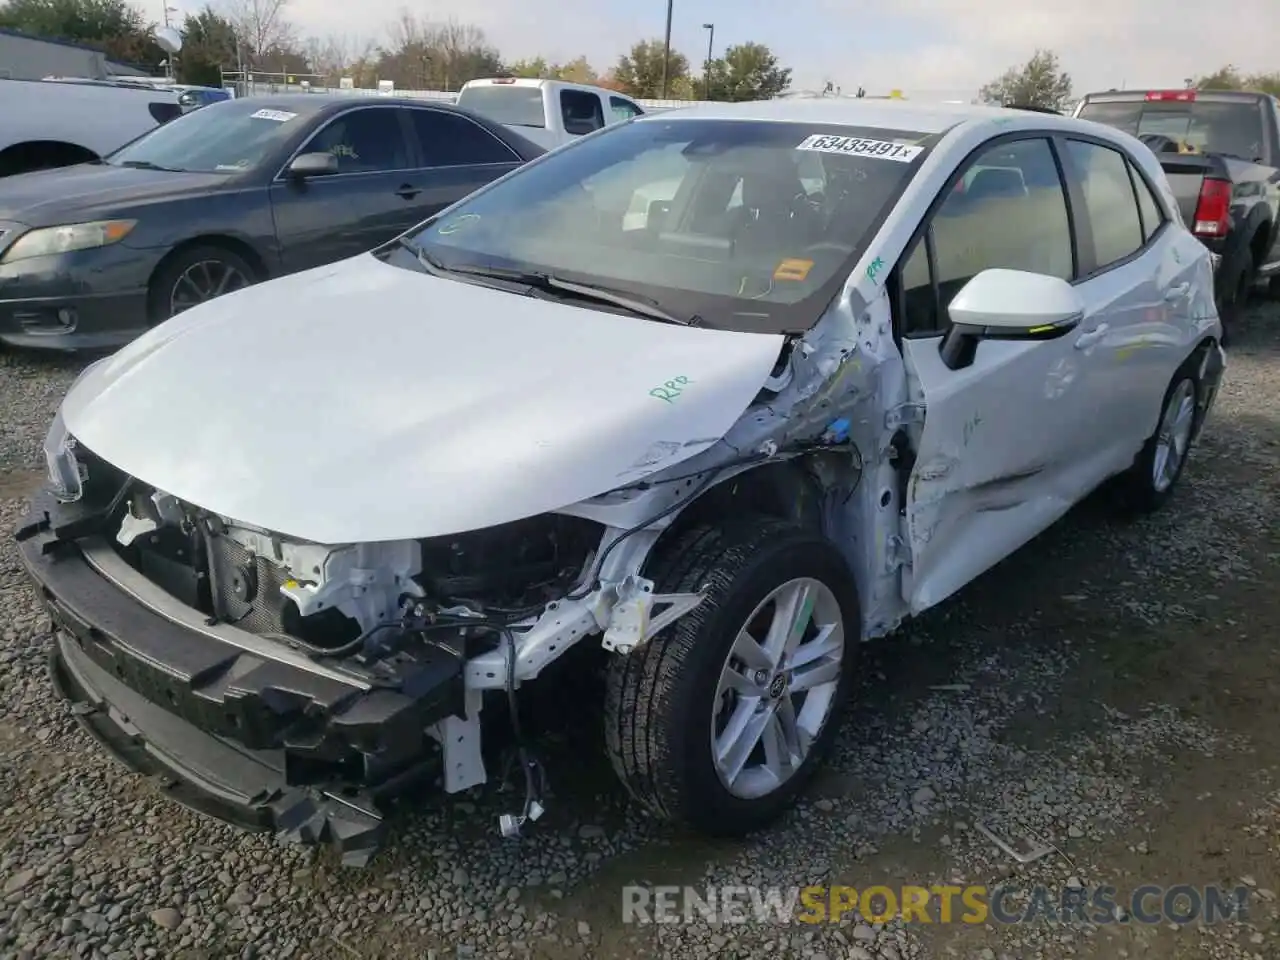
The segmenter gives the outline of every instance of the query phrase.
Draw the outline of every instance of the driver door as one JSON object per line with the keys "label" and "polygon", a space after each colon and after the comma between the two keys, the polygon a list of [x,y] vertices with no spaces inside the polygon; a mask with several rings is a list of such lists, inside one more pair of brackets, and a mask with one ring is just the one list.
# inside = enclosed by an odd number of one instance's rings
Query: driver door
{"label": "driver door", "polygon": [[898,321],[912,401],[923,407],[923,425],[908,427],[916,457],[905,502],[906,538],[912,560],[903,575],[903,594],[914,614],[937,604],[1048,527],[1095,483],[1099,468],[1088,450],[1096,412],[1090,389],[1091,370],[1073,335],[1042,341],[982,340],[969,364],[953,370],[943,362],[939,347],[950,324],[946,308],[962,287],[982,270],[999,267],[1075,279],[1075,260],[1063,185],[1049,140],[1036,137],[1001,141],[959,172],[946,197],[900,264]]}
{"label": "driver door", "polygon": [[270,196],[284,272],[297,272],[361,254],[388,240],[416,221],[415,201],[422,191],[406,132],[402,108],[377,105],[346,111],[333,118],[317,131],[299,152],[330,152],[338,159],[338,173],[297,182],[282,172],[271,185]]}

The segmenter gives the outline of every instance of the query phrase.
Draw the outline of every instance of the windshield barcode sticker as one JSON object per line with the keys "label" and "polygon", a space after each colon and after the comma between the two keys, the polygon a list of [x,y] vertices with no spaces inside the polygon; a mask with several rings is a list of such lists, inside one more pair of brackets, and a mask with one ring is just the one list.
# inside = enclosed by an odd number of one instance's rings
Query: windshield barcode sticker
{"label": "windshield barcode sticker", "polygon": [[269,109],[260,109],[249,116],[252,118],[265,119],[283,123],[293,119],[298,115],[296,113]]}
{"label": "windshield barcode sticker", "polygon": [[808,137],[797,146],[796,150],[801,150],[870,157],[908,163],[914,160],[924,149],[920,146],[903,143],[854,137],[827,135],[813,135]]}

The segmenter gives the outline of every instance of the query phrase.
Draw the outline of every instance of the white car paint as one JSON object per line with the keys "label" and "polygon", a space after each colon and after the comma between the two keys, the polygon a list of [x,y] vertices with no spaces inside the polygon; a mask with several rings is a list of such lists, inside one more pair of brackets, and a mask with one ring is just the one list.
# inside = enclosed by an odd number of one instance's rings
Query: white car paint
{"label": "white car paint", "polygon": [[626,481],[656,443],[674,445],[664,465],[679,462],[715,443],[753,400],[777,359],[783,337],[680,327],[537,300],[403,270],[366,255],[236,292],[157,327],[87,373],[67,395],[62,414],[72,434],[123,470],[178,497],[255,526],[322,543],[368,542],[444,535],[519,519],[595,496]]}
{"label": "white car paint", "polygon": [[[1058,116],[976,106],[948,108],[887,101],[851,110],[837,102],[816,100],[795,104],[790,112],[822,123],[855,111],[866,126],[951,130],[922,166],[861,263],[854,267],[845,293],[871,305],[888,295],[881,282],[867,275],[873,262],[896,263],[912,238],[922,215],[964,159],[995,136],[1027,130],[1085,134],[1123,148],[1159,191],[1172,226],[1142,256],[1075,285],[1086,306],[1086,325],[1073,337],[1036,343],[985,342],[972,367],[953,372],[937,361],[937,338],[904,341],[903,354],[913,404],[924,410],[925,429],[913,431],[920,446],[906,507],[908,521],[902,533],[910,558],[902,574],[903,615],[919,613],[941,601],[1042,532],[1098,483],[1127,466],[1157,425],[1162,395],[1174,372],[1203,338],[1220,338],[1221,328],[1212,299],[1212,269],[1206,249],[1183,226],[1174,196],[1154,155],[1133,136]],[[1018,475],[1042,467],[1020,487],[1018,509],[993,510],[975,499],[975,484]],[[1107,323],[1104,338],[1076,347],[1076,341]],[[1114,388],[1123,381],[1124,389],[1098,396],[1087,387]],[[761,114],[788,112],[783,108],[759,104]],[[1010,428],[1026,444],[1007,443]],[[883,556],[867,561],[878,567]]]}
{"label": "white car paint", "polygon": [[[479,527],[546,511],[589,517],[606,525],[584,588],[523,620],[512,663],[503,648],[478,655],[466,664],[470,693],[530,680],[585,636],[624,654],[699,603],[698,595],[655,595],[644,564],[661,532],[702,489],[690,477],[723,483],[783,454],[787,440],[813,438],[841,417],[862,457],[851,484],[827,501],[824,529],[844,554],[858,586],[864,637],[886,635],[905,617],[939,602],[1048,527],[1088,490],[1130,464],[1157,425],[1166,386],[1190,357],[1221,358],[1208,252],[1185,229],[1165,177],[1150,151],[1123,133],[1058,116],[978,107],[832,99],[701,106],[635,123],[727,118],[850,126],[940,135],[837,296],[775,371],[781,338],[664,325],[422,276],[361,257],[220,298],[166,323],[84,375],[67,396],[48,442],[53,479],[65,474],[62,427],[115,466],[229,520],[332,544],[414,538]],[[952,370],[939,359],[940,337],[896,338],[888,278],[902,259],[927,211],[968,157],[995,137],[1026,132],[1088,135],[1123,149],[1155,185],[1170,223],[1142,254],[1063,289],[1037,278],[979,275],[968,293],[970,319],[996,325],[1079,312],[1083,319],[1069,335],[1042,341],[982,341],[970,366]],[[474,737],[442,738],[450,792],[483,780],[477,709],[456,722]],[[391,544],[381,553],[360,547],[335,568],[359,573],[313,585],[355,611],[349,585],[402,583],[402,570],[371,568],[369,557],[396,553]],[[902,498],[891,444],[901,429],[910,436],[917,457]],[[653,391],[683,377],[690,387],[662,400]],[[647,617],[659,601],[677,612]],[[644,477],[644,487],[616,488]]]}
{"label": "white car paint", "polygon": [[172,90],[153,90],[139,87],[52,81],[0,80],[0,152],[10,147],[31,142],[53,142],[69,144],[88,150],[101,158],[159,125],[147,107],[152,103],[177,104],[179,94]]}

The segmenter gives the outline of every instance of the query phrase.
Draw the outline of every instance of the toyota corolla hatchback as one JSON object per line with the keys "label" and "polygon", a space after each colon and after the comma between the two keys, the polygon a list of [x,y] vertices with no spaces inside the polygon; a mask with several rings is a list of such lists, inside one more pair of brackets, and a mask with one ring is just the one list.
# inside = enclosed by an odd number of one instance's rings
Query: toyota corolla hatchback
{"label": "toyota corolla hatchback", "polygon": [[[602,648],[608,660],[604,737],[619,778],[648,812],[714,834],[741,834],[765,825],[791,802],[838,733],[838,719],[858,669],[858,645],[946,598],[1031,539],[1105,482],[1131,510],[1154,510],[1171,496],[1225,367],[1207,250],[1186,230],[1156,158],[1131,136],[1086,122],[1039,113],[890,102],[815,100],[705,106],[636,119],[587,137],[505,176],[376,251],[230,294],[184,313],[88,368],[69,392],[47,435],[49,484],[19,532],[25,562],[56,622],[53,677],[91,731],[136,767],[162,771],[190,803],[297,840],[338,844],[349,863],[365,862],[380,840],[383,800],[428,773],[454,794],[487,780],[481,711],[516,709],[517,692],[578,644]],[[501,825],[511,835],[544,809],[536,760],[525,752],[529,796]]]}

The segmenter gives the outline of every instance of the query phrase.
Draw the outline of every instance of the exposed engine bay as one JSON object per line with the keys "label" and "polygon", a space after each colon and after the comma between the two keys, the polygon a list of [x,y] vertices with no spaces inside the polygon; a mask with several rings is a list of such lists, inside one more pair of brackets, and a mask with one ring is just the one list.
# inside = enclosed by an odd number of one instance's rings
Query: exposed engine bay
{"label": "exposed engine bay", "polygon": [[[579,516],[549,513],[447,537],[332,546],[289,538],[214,514],[134,479],[69,438],[49,454],[53,499],[42,520],[19,532],[19,540],[41,536],[40,553],[57,554],[74,544],[90,566],[125,594],[182,626],[231,643],[193,669],[175,685],[174,666],[127,662],[116,644],[91,642],[102,633],[89,626],[79,644],[99,666],[211,734],[255,750],[276,751],[286,787],[329,789],[331,784],[360,784],[369,795],[344,794],[327,808],[293,797],[271,819],[302,840],[341,837],[347,862],[363,862],[376,848],[382,817],[373,798],[430,769],[441,769],[444,790],[453,794],[488,780],[479,744],[483,691],[505,692],[527,788],[522,812],[502,817],[503,834],[517,835],[523,823],[541,815],[542,772],[522,743],[514,689],[584,635],[600,631],[625,649],[697,605],[700,595],[653,595],[652,584],[630,575],[624,583],[604,583],[596,562],[631,534]],[[650,541],[640,535],[613,557],[611,569],[636,569]],[[310,669],[353,684],[347,693],[311,689]],[[273,668],[303,666],[287,677]]]}
{"label": "exposed engine bay", "polygon": [[497,645],[499,624],[526,617],[565,592],[580,578],[600,540],[601,524],[573,517],[546,515],[440,539],[332,546],[296,541],[215,516],[151,488],[139,487],[122,504],[115,541],[123,557],[155,584],[213,620],[280,641],[319,656],[358,656],[365,664],[406,651],[418,635],[430,632],[464,659]]}

